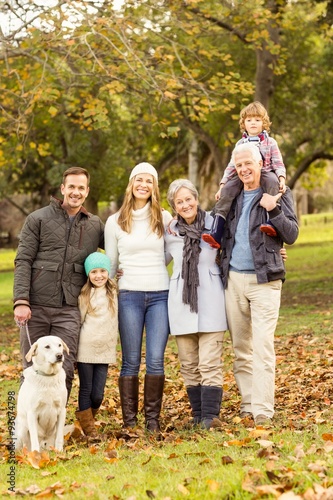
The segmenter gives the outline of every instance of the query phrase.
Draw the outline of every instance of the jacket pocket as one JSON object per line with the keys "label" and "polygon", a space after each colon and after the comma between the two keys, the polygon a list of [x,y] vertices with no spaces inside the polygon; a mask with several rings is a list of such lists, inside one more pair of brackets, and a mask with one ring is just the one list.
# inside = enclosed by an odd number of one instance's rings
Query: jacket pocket
{"label": "jacket pocket", "polygon": [[71,274],[70,281],[72,286],[77,287],[80,289],[86,283],[87,279],[84,267],[83,265],[78,263],[74,263],[73,266],[73,271]]}
{"label": "jacket pocket", "polygon": [[219,285],[222,289],[222,270],[219,268],[210,268],[209,271],[209,277],[211,281],[211,286],[216,286],[216,280],[218,280],[218,287]]}
{"label": "jacket pocket", "polygon": [[170,277],[169,291],[174,294],[175,293],[179,293],[179,288],[181,279],[180,278],[180,272],[175,272],[177,273],[172,274],[171,279]]}
{"label": "jacket pocket", "polygon": [[272,248],[267,248],[266,246],[266,254],[267,268],[268,274],[273,273],[277,273],[284,272],[285,270],[281,254],[280,253],[280,246],[278,249]]}
{"label": "jacket pocket", "polygon": [[84,274],[85,276],[84,266],[82,264],[74,263],[74,272],[77,273]]}
{"label": "jacket pocket", "polygon": [[221,270],[219,269],[214,268],[210,268],[209,270],[209,274],[211,277],[220,276],[221,276]]}
{"label": "jacket pocket", "polygon": [[180,276],[180,272],[175,272],[177,273],[173,274],[172,275],[170,278],[170,283],[171,281],[175,282],[179,281]]}
{"label": "jacket pocket", "polygon": [[[59,263],[39,260],[32,263],[32,283],[33,283],[37,280],[44,277],[49,273],[56,273],[59,267]],[[55,275],[53,275],[53,279],[52,279],[52,275],[50,275],[52,282],[54,278],[55,280]]]}
{"label": "jacket pocket", "polygon": [[57,286],[59,263],[57,262],[51,262],[44,260],[37,260],[32,264],[31,287],[31,292],[32,296],[37,295],[39,298],[44,297],[48,298],[53,297],[57,294]]}

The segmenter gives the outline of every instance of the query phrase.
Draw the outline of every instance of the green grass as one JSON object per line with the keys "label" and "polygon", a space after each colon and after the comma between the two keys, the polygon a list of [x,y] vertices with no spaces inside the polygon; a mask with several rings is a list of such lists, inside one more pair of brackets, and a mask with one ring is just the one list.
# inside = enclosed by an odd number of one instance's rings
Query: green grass
{"label": "green grass", "polygon": [[14,261],[16,254],[16,250],[10,249],[0,249],[0,272],[4,271],[13,270],[14,268]]}
{"label": "green grass", "polygon": [[4,272],[0,273],[0,311],[3,312],[3,310],[8,308],[10,302],[11,303],[12,302],[13,286],[13,273],[12,271],[10,272]]}
{"label": "green grass", "polygon": [[[50,452],[43,467],[35,468],[28,462],[34,458],[23,454],[15,467],[16,485],[25,494],[40,490],[47,496],[54,498],[61,496],[66,499],[117,499],[138,500],[150,498],[175,500],[187,498],[196,500],[273,499],[284,493],[306,499],[331,498],[333,485],[333,436],[331,423],[333,416],[333,333],[332,329],[333,215],[307,216],[306,223],[302,220],[300,237],[296,244],[288,248],[287,279],[283,286],[280,317],[276,335],[277,366],[276,371],[276,412],[273,428],[255,429],[242,423],[238,417],[239,396],[232,373],[233,357],[229,335],[226,334],[223,359],[224,365],[224,399],[221,412],[222,426],[209,432],[185,430],[184,424],[189,417],[189,406],[179,370],[175,341],[171,337],[166,350],[166,383],[162,419],[165,439],[159,442],[145,435],[142,429],[142,415],[138,432],[130,434],[122,433],[117,381],[120,359],[117,367],[110,368],[103,410],[99,416],[102,429],[109,437],[100,447],[90,449],[82,444],[69,444],[63,453]],[[8,390],[17,393],[20,368],[17,330],[12,320],[11,301],[12,272],[0,273],[1,334],[0,397],[0,436],[6,437],[6,412]],[[5,485],[9,468],[4,451],[0,446],[0,484]],[[77,378],[68,406],[68,422],[73,421],[77,395]],[[0,486],[0,494],[6,495],[6,486]],[[323,491],[322,496],[315,497],[315,489]]]}

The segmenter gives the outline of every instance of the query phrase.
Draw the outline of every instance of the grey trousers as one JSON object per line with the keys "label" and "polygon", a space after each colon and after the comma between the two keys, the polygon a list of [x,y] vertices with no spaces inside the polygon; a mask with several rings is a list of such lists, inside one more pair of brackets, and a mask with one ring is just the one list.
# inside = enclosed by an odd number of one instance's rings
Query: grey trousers
{"label": "grey trousers", "polygon": [[[32,316],[28,323],[28,328],[31,344],[35,342],[40,338],[44,336],[52,335],[60,337],[67,345],[69,349],[69,355],[64,352],[64,362],[63,367],[66,374],[66,386],[69,398],[74,376],[74,365],[76,361],[79,337],[80,329],[80,313],[77,307],[65,305],[60,308],[46,307],[42,306],[32,305],[31,310]],[[30,349],[30,345],[27,333],[26,326],[20,329],[20,344],[23,366],[24,369],[31,365],[25,358],[26,354]]]}

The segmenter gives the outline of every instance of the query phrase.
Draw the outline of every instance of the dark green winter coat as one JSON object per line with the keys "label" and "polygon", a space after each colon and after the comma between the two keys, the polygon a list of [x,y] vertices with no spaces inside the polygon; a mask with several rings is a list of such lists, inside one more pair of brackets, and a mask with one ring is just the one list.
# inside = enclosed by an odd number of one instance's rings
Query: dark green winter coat
{"label": "dark green winter coat", "polygon": [[68,214],[62,207],[62,202],[52,197],[50,204],[46,207],[36,210],[28,216],[20,234],[18,250],[15,260],[14,287],[14,303],[18,300],[28,300],[31,304],[55,307],[60,307],[65,303],[76,307],[79,293],[87,279],[83,265],[85,258],[99,248],[104,248],[104,225],[98,216],[90,214],[82,206],[71,226]]}

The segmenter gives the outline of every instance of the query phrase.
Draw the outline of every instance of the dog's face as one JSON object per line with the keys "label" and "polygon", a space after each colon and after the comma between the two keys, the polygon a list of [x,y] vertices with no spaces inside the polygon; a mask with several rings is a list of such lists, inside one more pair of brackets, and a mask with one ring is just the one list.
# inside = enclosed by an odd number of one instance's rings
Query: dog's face
{"label": "dog's face", "polygon": [[[31,347],[29,351],[26,355],[26,359],[28,362],[32,361],[34,367],[47,373],[49,373],[52,369],[56,371],[61,368],[64,357],[64,350],[69,355],[69,350],[66,344],[59,337],[50,335],[38,339]],[[58,363],[59,367],[57,368]]]}

